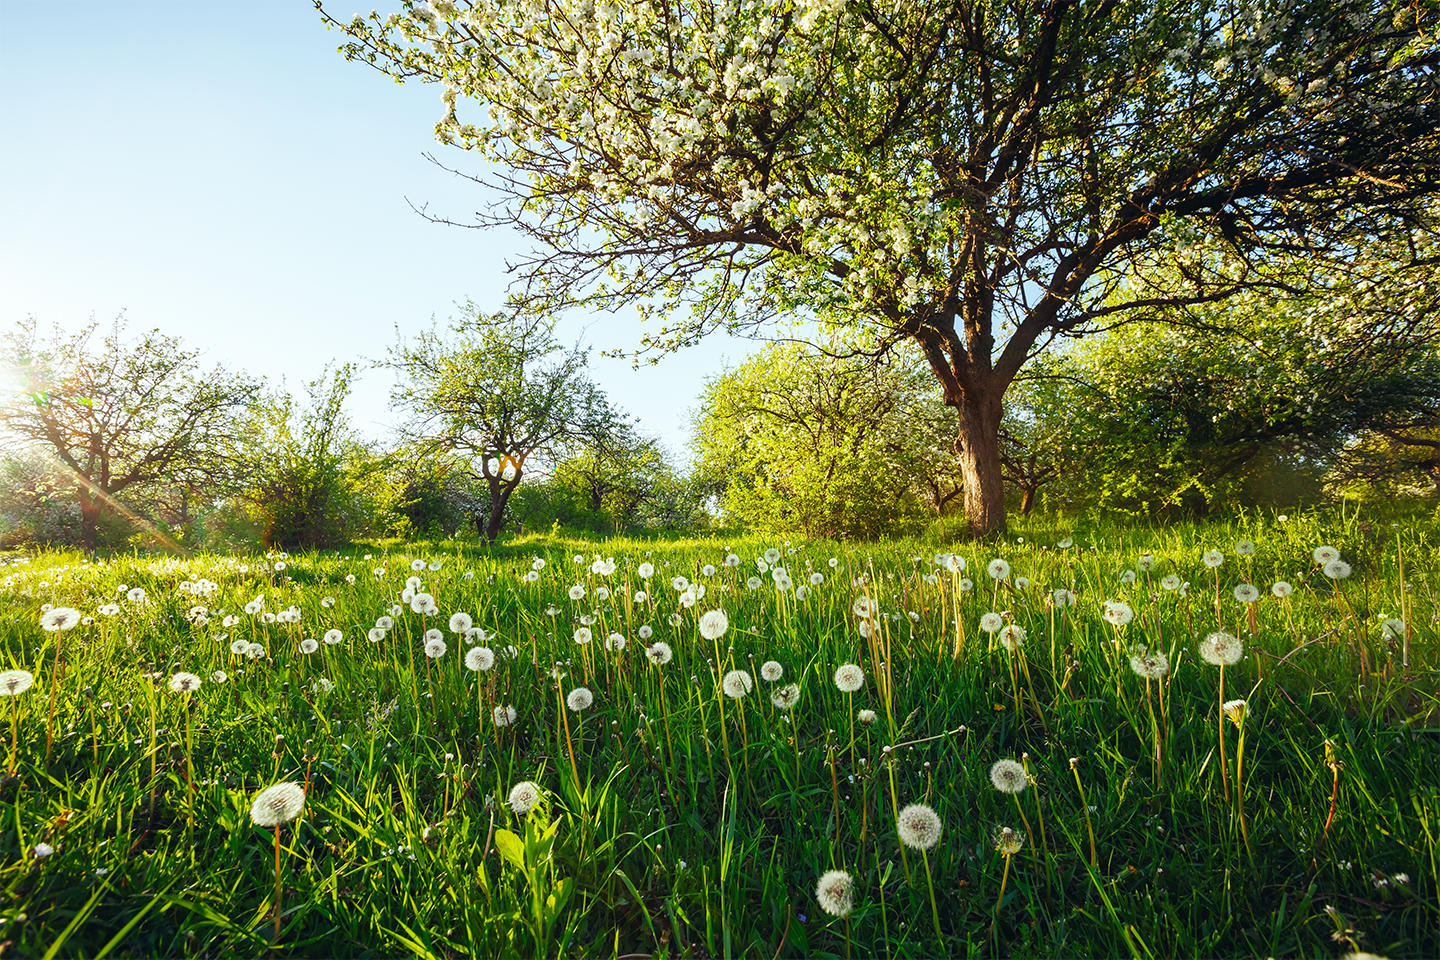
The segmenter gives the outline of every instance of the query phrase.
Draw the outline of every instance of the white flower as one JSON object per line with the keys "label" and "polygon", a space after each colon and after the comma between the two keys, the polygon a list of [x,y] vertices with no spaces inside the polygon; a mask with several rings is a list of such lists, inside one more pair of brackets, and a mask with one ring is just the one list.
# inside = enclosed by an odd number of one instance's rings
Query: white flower
{"label": "white flower", "polygon": [[447,650],[447,646],[444,640],[439,637],[430,637],[425,643],[424,648],[424,652],[426,656],[432,659],[437,659],[444,656]]}
{"label": "white flower", "polygon": [[852,911],[854,903],[853,880],[850,874],[841,870],[831,870],[821,875],[816,890],[816,898],[823,910],[830,915],[843,918]]}
{"label": "white flower", "polygon": [[1352,571],[1350,565],[1344,561],[1339,559],[1334,559],[1324,564],[1322,569],[1325,576],[1331,579],[1336,580],[1346,578],[1350,576]]}
{"label": "white flower", "polygon": [[1052,596],[1054,605],[1061,608],[1074,606],[1076,598],[1073,592],[1065,588],[1058,588],[1053,591]]}
{"label": "white flower", "polygon": [[238,656],[245,655],[249,646],[249,641],[242,639],[237,639],[232,641],[229,647],[231,653]]}
{"label": "white flower", "polygon": [[673,651],[669,644],[662,641],[658,641],[646,649],[646,658],[653,664],[660,666],[664,665],[670,662],[673,656]]}
{"label": "white flower", "polygon": [[1272,594],[1277,598],[1283,599],[1291,595],[1293,591],[1292,585],[1284,581],[1277,581],[1271,588]]}
{"label": "white flower", "polygon": [[387,633],[385,629],[378,627],[374,627],[369,630],[367,634],[368,639],[372,642],[379,642],[385,639]]}
{"label": "white flower", "polygon": [[568,594],[569,598],[573,601],[578,601],[584,599],[586,595],[586,587],[582,584],[576,584],[569,589]]}
{"label": "white flower", "polygon": [[0,696],[13,696],[21,694],[30,688],[34,682],[34,676],[28,671],[16,669],[0,672]]}
{"label": "white flower", "polygon": [[1103,617],[1114,626],[1124,626],[1133,620],[1133,609],[1126,603],[1119,601],[1106,601]]}
{"label": "white flower", "polygon": [[770,682],[778,681],[783,675],[783,668],[781,664],[776,661],[767,661],[762,665],[760,673],[763,679]]}
{"label": "white flower", "polygon": [[581,626],[574,631],[573,638],[576,644],[584,645],[592,642],[593,636],[591,629],[589,627]]}
{"label": "white flower", "polygon": [[222,670],[216,670],[211,675],[211,681],[218,684],[225,683],[228,679],[228,674]]}
{"label": "white flower", "polygon": [[716,640],[725,634],[728,629],[728,617],[723,610],[716,609],[707,612],[700,617],[698,626],[701,636],[708,640]]}
{"label": "white flower", "polygon": [[756,590],[762,587],[763,581],[757,576],[753,576],[748,577],[746,583],[747,588],[751,590]]}
{"label": "white flower", "polygon": [[923,804],[911,804],[901,810],[897,819],[897,830],[900,840],[904,845],[913,849],[926,850],[933,848],[937,844],[942,832],[942,824],[938,815],[931,807]]}
{"label": "white flower", "polygon": [[833,557],[829,558],[827,562],[829,567],[833,569],[838,566],[838,559]]}
{"label": "white flower", "polygon": [[732,670],[726,673],[722,681],[722,690],[728,698],[739,699],[749,694],[753,688],[753,680],[747,672],[740,670]]}
{"label": "white flower", "polygon": [[783,710],[788,710],[794,707],[798,702],[800,691],[799,686],[794,683],[772,690],[771,701],[774,706]]}
{"label": "white flower", "polygon": [[1005,560],[996,558],[987,565],[987,573],[992,579],[999,580],[1005,580],[1010,576],[1011,570],[1010,565]]}
{"label": "white flower", "polygon": [[1211,549],[1203,554],[1202,559],[1205,566],[1209,568],[1215,568],[1223,564],[1224,556],[1219,550]]}
{"label": "white flower", "polygon": [[305,803],[305,792],[302,786],[295,783],[283,782],[271,786],[261,791],[253,798],[250,815],[255,824],[262,827],[275,827],[293,820],[298,817]]}
{"label": "white flower", "polygon": [[145,602],[146,598],[146,591],[142,588],[136,587],[129,590],[126,595],[129,601],[137,604]]}
{"label": "white flower", "polygon": [[627,643],[626,638],[621,634],[617,632],[609,635],[605,642],[605,647],[607,651],[618,653],[624,650]]}
{"label": "white flower", "polygon": [[1141,555],[1137,563],[1138,569],[1143,572],[1149,572],[1154,569],[1156,562],[1154,555],[1150,553],[1146,553]]}
{"label": "white flower", "polygon": [[999,632],[999,640],[1006,650],[1014,652],[1020,648],[1026,638],[1026,631],[1017,625],[1011,624]]}
{"label": "white flower", "polygon": [[1030,585],[1030,581],[1025,577],[1018,577],[1012,582],[1017,591],[1027,591]]}
{"label": "white flower", "polygon": [[852,611],[856,617],[867,619],[871,617],[873,612],[872,606],[870,601],[867,597],[861,596],[855,600],[852,606]]}
{"label": "white flower", "polygon": [[813,572],[809,578],[809,583],[813,586],[818,586],[824,583],[824,575],[818,572]]}
{"label": "white flower", "polygon": [[1016,794],[1025,790],[1028,784],[1028,779],[1023,765],[1013,760],[1004,759],[994,763],[989,772],[989,777],[995,789],[1003,793]]}
{"label": "white flower", "polygon": [[678,592],[684,592],[689,588],[690,583],[686,577],[677,575],[676,577],[672,578],[671,585],[674,590]]}
{"label": "white flower", "polygon": [[1249,555],[1254,553],[1255,549],[1255,544],[1251,541],[1247,539],[1241,539],[1236,543],[1235,552],[1240,555]]}
{"label": "white flower", "polygon": [[494,725],[498,728],[507,727],[515,723],[517,716],[517,712],[513,706],[496,706],[492,712],[492,717]]}
{"label": "white flower", "polygon": [[653,629],[647,623],[637,629],[637,637],[641,640],[648,640],[653,634]]}
{"label": "white flower", "polygon": [[779,550],[774,548],[769,548],[764,553],[763,557],[766,562],[773,565],[781,559],[781,554]]}
{"label": "white flower", "polygon": [[1209,663],[1220,666],[1233,664],[1239,661],[1243,655],[1243,643],[1236,637],[1222,631],[1217,631],[1208,635],[1200,644],[1199,651],[1202,658]]}
{"label": "white flower", "polygon": [[[508,801],[513,812],[520,816],[525,816],[539,800],[542,794],[542,788],[536,783],[529,781],[524,781],[513,786],[508,796]],[[506,725],[497,722],[497,727]]]}
{"label": "white flower", "polygon": [[421,571],[426,569],[426,561],[419,559],[411,561],[410,568],[414,571]]}
{"label": "white flower", "polygon": [[54,852],[54,848],[50,844],[42,842],[37,842],[32,849],[32,854],[36,860],[43,860],[51,856]]}
{"label": "white flower", "polygon": [[319,643],[315,640],[311,638],[306,638],[301,641],[299,647],[301,654],[311,654],[319,649]]}
{"label": "white flower", "polygon": [[1057,548],[1064,549],[1071,547],[1073,545],[1074,541],[1072,537],[1066,537],[1057,542]]}
{"label": "white flower", "polygon": [[712,564],[707,564],[702,567],[702,575],[709,577],[714,575],[716,569]]}
{"label": "white flower", "polygon": [[257,643],[249,643],[247,647],[245,654],[247,658],[252,660],[264,657],[266,654],[265,648],[261,645]]}
{"label": "white flower", "polygon": [[469,649],[466,653],[464,659],[465,666],[472,671],[487,671],[493,666],[495,658],[492,650],[482,646],[477,646]]}
{"label": "white flower", "polygon": [[1170,574],[1161,579],[1161,587],[1168,591],[1172,591],[1177,590],[1181,584],[1180,578],[1176,575]]}
{"label": "white flower", "polygon": [[862,688],[864,684],[864,670],[856,664],[845,664],[837,668],[834,674],[833,679],[836,686],[841,692],[852,693]]}
{"label": "white flower", "polygon": [[1314,549],[1312,555],[1315,563],[1322,566],[1329,562],[1340,558],[1340,553],[1336,548],[1327,545],[1323,545]]}
{"label": "white flower", "polygon": [[871,724],[876,720],[877,716],[875,711],[870,709],[862,709],[857,712],[857,719],[864,724]]}
{"label": "white flower", "polygon": [[1404,621],[1397,618],[1390,618],[1383,621],[1381,626],[1382,638],[1386,640],[1403,638],[1406,628]]}
{"label": "white flower", "polygon": [[331,629],[323,635],[323,642],[328,645],[332,645],[337,644],[343,641],[344,635],[342,631],[338,629]]}
{"label": "white flower", "polygon": [[995,612],[990,612],[983,615],[980,620],[979,625],[980,629],[989,633],[994,633],[1000,630],[1004,625],[1004,620],[1003,616]]}
{"label": "white flower", "polygon": [[959,588],[961,592],[967,592],[973,589],[973,582],[967,578],[962,578],[959,582]]}
{"label": "white flower", "polygon": [[637,569],[637,573],[643,580],[648,580],[654,575],[654,565],[648,562],[642,562]]}
{"label": "white flower", "polygon": [[1233,593],[1237,601],[1244,603],[1252,603],[1259,599],[1259,590],[1254,585],[1247,583],[1241,583],[1234,588]]}
{"label": "white flower", "polygon": [[582,686],[572,690],[566,697],[566,705],[573,712],[580,712],[592,706],[594,699],[593,693],[587,688]]}
{"label": "white flower", "polygon": [[82,614],[78,610],[68,607],[53,607],[42,615],[40,622],[41,627],[46,631],[53,632],[67,631],[80,624]]}
{"label": "white flower", "polygon": [[459,634],[463,634],[470,630],[473,625],[471,618],[467,613],[461,612],[456,612],[450,617],[448,626],[451,632]]}
{"label": "white flower", "polygon": [[1162,652],[1152,653],[1143,651],[1131,656],[1130,663],[1133,671],[1138,675],[1144,678],[1157,680],[1164,677],[1168,672],[1169,666],[1167,656]]}
{"label": "white flower", "polygon": [[1126,569],[1128,570],[1123,571],[1120,577],[1120,582],[1126,584],[1135,582],[1137,576],[1135,571]]}

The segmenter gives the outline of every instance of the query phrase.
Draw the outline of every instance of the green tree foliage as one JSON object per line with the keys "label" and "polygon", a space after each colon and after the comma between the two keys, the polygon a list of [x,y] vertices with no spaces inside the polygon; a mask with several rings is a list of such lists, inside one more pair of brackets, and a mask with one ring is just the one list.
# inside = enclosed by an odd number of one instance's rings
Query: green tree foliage
{"label": "green tree foliage", "polygon": [[715,492],[728,520],[750,527],[832,537],[872,537],[912,527],[955,500],[961,488],[953,451],[954,415],[943,404],[933,380],[908,356],[893,354],[875,362],[860,356],[845,358],[792,343],[772,345],[734,370],[709,382],[703,392],[694,425],[698,476]]}
{"label": "green tree foliage", "polygon": [[[1058,498],[1146,512],[1188,501],[1194,506],[1243,487],[1256,465],[1272,469],[1287,462],[1317,479],[1329,469],[1349,462],[1351,471],[1376,479],[1375,466],[1390,445],[1416,448],[1411,469],[1425,470],[1435,448],[1426,446],[1426,429],[1440,411],[1440,284],[1434,273],[1395,269],[1395,260],[1383,246],[1356,254],[1347,271],[1310,271],[1307,295],[1283,298],[1249,292],[1218,304],[1193,306],[1161,323],[1137,323],[1088,340],[1063,354],[1047,356],[1017,388],[1011,419],[1026,426],[1010,438],[1007,459],[1031,458],[1061,479]],[[1401,241],[1434,252],[1434,237],[1425,233]]]}
{"label": "green tree foliage", "polygon": [[467,461],[460,456],[428,455],[426,451],[412,446],[395,451],[388,458],[390,465],[390,481],[393,486],[394,514],[402,521],[393,531],[402,536],[422,536],[433,539],[453,539],[470,519],[489,503],[486,492],[469,470]]}
{"label": "green tree foliage", "polygon": [[94,552],[104,518],[117,515],[155,529],[139,512],[146,497],[165,487],[217,493],[231,488],[243,465],[237,444],[246,409],[255,401],[260,385],[249,377],[217,367],[203,372],[198,362],[199,352],[184,349],[179,339],[151,330],[127,341],[123,318],[102,333],[95,322],[72,336],[57,329],[43,337],[34,318],[19,323],[0,340],[0,363],[17,385],[0,398],[0,440],[9,450],[40,450],[60,475],[54,483],[72,491],[80,514],[80,545]]}
{"label": "green tree foliage", "polygon": [[[330,21],[350,36],[342,51],[399,79],[444,85],[438,140],[480,154],[494,201],[477,221],[515,228],[537,241],[533,257],[519,261],[516,301],[545,314],[577,303],[600,309],[635,303],[670,318],[643,346],[671,350],[720,327],[787,336],[796,311],[845,329],[860,327],[883,343],[916,343],[956,418],[967,517],[982,532],[1005,523],[999,439],[1005,393],[1025,365],[1054,341],[1165,306],[1203,303],[1274,282],[1272,253],[1301,246],[1314,258],[1345,258],[1358,239],[1411,222],[1440,187],[1440,99],[1435,96],[1440,17],[1434,4],[1397,0],[1182,0],[1000,0],[673,2],[577,0],[407,3],[399,13]],[[1188,271],[1159,294],[1141,282],[1198,239],[1223,243],[1239,253],[1228,272]]]}
{"label": "green tree foliage", "polygon": [[383,471],[348,424],[342,410],[355,374],[354,365],[346,364],[308,384],[308,405],[300,408],[289,394],[268,398],[258,410],[249,447],[253,468],[245,498],[262,521],[266,544],[293,549],[314,549],[341,545],[369,530],[375,509],[370,498]]}
{"label": "green tree foliage", "polygon": [[620,420],[600,389],[584,374],[588,352],[579,347],[563,348],[553,336],[553,322],[504,314],[486,315],[468,302],[448,341],[432,329],[391,349],[388,365],[401,375],[392,396],[394,405],[409,412],[408,435],[430,453],[464,457],[467,469],[484,487],[486,495],[472,515],[477,532],[492,544],[504,525],[508,503],[534,459],[557,460],[576,445],[607,436]]}

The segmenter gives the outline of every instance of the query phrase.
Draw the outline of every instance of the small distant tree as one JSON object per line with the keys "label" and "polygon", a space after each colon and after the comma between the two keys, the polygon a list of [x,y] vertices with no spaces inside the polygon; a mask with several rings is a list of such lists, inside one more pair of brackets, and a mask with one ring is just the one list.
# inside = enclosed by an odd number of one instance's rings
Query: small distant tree
{"label": "small distant tree", "polygon": [[300,407],[288,393],[273,397],[263,404],[254,423],[256,431],[249,446],[252,471],[248,499],[264,522],[266,543],[287,548],[313,549],[337,546],[366,531],[371,516],[366,503],[371,456],[349,425],[342,411],[356,372],[353,364],[344,364],[307,385],[308,405]]}
{"label": "small distant tree", "polygon": [[467,301],[461,320],[453,325],[448,340],[432,329],[391,349],[387,364],[401,376],[392,396],[393,404],[411,415],[406,430],[411,440],[433,453],[461,454],[468,459],[468,470],[484,487],[487,498],[473,513],[476,530],[488,543],[493,543],[503,527],[508,503],[525,474],[540,459],[554,460],[576,444],[608,435],[620,420],[600,389],[584,373],[589,353],[578,346],[566,349],[554,338],[552,321],[500,313],[487,315]]}
{"label": "small distant tree", "polygon": [[0,363],[19,384],[0,400],[0,442],[12,449],[29,447],[44,451],[63,470],[65,483],[73,483],[81,521],[80,545],[93,553],[102,514],[132,512],[121,499],[158,483],[216,490],[230,488],[242,466],[236,442],[243,429],[244,411],[256,400],[259,382],[219,366],[202,372],[196,351],[183,348],[180,339],[152,330],[127,341],[123,317],[102,334],[98,322],[71,336],[57,329],[43,337],[34,318],[17,323],[0,341]]}

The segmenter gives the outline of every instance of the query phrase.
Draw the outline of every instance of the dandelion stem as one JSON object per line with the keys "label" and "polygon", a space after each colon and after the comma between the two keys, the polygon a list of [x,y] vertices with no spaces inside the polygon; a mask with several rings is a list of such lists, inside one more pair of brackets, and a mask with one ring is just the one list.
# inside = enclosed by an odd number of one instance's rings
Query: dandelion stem
{"label": "dandelion stem", "polygon": [[1225,666],[1222,662],[1219,666],[1219,711],[1217,721],[1217,725],[1224,797],[1228,804],[1229,799],[1228,778],[1228,765],[1226,755],[1224,731],[1225,712],[1224,707],[1224,694]]}
{"label": "dandelion stem", "polygon": [[1077,760],[1071,760],[1071,768],[1077,783],[1077,789],[1079,793],[1086,823],[1090,850],[1090,864],[1093,869],[1097,866],[1096,844],[1088,805],[1078,770],[1078,764]]}
{"label": "dandelion stem", "polygon": [[[1011,854],[1004,854],[1004,871],[1002,877],[1002,883],[995,907],[995,913],[998,918],[1008,882],[1008,874],[1010,866]],[[1093,860],[1093,846],[1092,848],[1092,862]],[[1088,823],[1088,811],[1087,813],[1087,825]]]}
{"label": "dandelion stem", "polygon": [[282,912],[282,900],[283,892],[281,874],[281,848],[280,839],[281,825],[276,825],[274,829],[275,898],[273,913],[274,934],[272,942],[272,947],[278,944],[281,934]]}
{"label": "dandelion stem", "polygon": [[932,920],[939,945],[943,948],[944,937],[939,924],[938,911],[934,894],[933,881],[928,861],[928,851],[922,849],[922,857],[925,865],[930,903],[932,911]]}

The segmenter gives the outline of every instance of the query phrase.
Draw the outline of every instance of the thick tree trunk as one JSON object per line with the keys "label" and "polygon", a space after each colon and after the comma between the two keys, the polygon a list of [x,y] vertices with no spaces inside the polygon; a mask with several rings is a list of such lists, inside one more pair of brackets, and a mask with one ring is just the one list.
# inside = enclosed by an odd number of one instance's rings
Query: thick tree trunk
{"label": "thick tree trunk", "polygon": [[972,535],[985,535],[1006,528],[1005,499],[998,436],[1003,410],[1001,402],[1002,391],[996,391],[993,397],[982,395],[968,397],[958,408],[958,427],[956,443],[963,479],[964,508]]}
{"label": "thick tree trunk", "polygon": [[1027,486],[1022,488],[1023,492],[1022,502],[1020,507],[1022,514],[1028,516],[1032,511],[1035,500],[1035,496],[1038,490],[1038,486]]}
{"label": "thick tree trunk", "polygon": [[86,490],[82,488],[79,494],[79,502],[82,518],[81,546],[85,552],[92,555],[96,552],[98,545],[98,522],[100,510],[100,506],[96,499]]}

